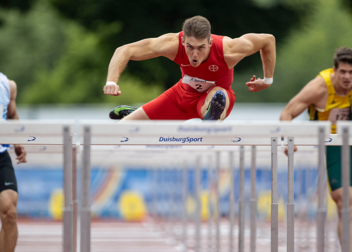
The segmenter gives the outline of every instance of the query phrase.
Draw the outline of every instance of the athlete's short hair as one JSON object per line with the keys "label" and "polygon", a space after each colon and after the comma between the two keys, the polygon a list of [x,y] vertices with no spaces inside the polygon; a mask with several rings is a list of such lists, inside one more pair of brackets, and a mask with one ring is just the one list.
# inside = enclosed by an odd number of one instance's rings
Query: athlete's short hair
{"label": "athlete's short hair", "polygon": [[334,67],[337,69],[340,62],[347,63],[352,65],[352,49],[347,47],[342,47],[338,49],[336,49],[334,56]]}
{"label": "athlete's short hair", "polygon": [[203,39],[208,38],[206,39],[210,40],[211,30],[211,26],[209,21],[204,17],[198,15],[188,19],[186,19],[183,25],[183,30],[185,38],[186,37],[193,37],[199,39]]}

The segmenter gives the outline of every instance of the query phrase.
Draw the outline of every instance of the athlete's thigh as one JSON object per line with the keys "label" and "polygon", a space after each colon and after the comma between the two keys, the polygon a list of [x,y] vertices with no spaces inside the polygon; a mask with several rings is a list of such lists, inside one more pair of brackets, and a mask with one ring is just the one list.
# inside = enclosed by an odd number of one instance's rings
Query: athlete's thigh
{"label": "athlete's thigh", "polygon": [[14,170],[12,163],[11,158],[7,151],[0,153],[0,193],[5,190],[12,190],[16,192],[17,192],[17,182]]}
{"label": "athlete's thigh", "polygon": [[[331,192],[330,193],[331,197],[335,202],[340,212],[343,206],[343,189],[341,188],[339,188]],[[349,188],[350,204],[350,209],[352,206],[352,187]]]}
{"label": "athlete's thigh", "polygon": [[135,111],[122,119],[120,121],[138,120],[150,120],[148,116],[145,112],[141,106],[140,108],[139,108]]}
{"label": "athlete's thigh", "polygon": [[6,152],[0,154],[0,213],[3,214],[10,210],[16,210],[17,202],[18,198],[17,187],[17,181],[15,176],[14,169],[12,163],[11,158],[7,151],[4,151]]}
{"label": "athlete's thigh", "polygon": [[[342,183],[341,166],[342,166],[341,159],[341,146],[327,146],[326,151],[326,160],[328,179],[331,191],[334,191],[342,187]],[[352,173],[350,172],[350,177],[351,181],[350,182],[350,186],[352,186]],[[352,149],[350,146],[350,155],[352,158]],[[350,164],[350,170],[351,172],[352,170],[352,161]]]}
{"label": "athlete's thigh", "polygon": [[181,108],[186,104],[188,104],[187,100],[181,100],[182,94],[178,93],[176,90],[177,87],[172,87],[161,95],[155,99],[144,105],[143,104],[143,108],[145,112],[151,120],[186,120],[197,117],[194,103],[193,107],[194,107],[193,111],[188,109],[187,111]]}

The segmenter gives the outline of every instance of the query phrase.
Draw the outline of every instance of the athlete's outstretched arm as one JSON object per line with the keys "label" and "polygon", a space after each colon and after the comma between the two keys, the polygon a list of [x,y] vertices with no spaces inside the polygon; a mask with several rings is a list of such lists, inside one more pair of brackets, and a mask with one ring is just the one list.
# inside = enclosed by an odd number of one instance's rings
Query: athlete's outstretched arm
{"label": "athlete's outstretched arm", "polygon": [[[10,92],[10,101],[8,105],[8,109],[7,116],[8,119],[19,119],[19,118],[16,107],[16,106],[17,86],[15,82],[11,80],[9,80]],[[26,162],[26,152],[23,146],[16,144],[18,145],[14,145],[15,149],[15,152],[17,156],[16,160],[17,159],[18,160],[17,164]]]}
{"label": "athlete's outstretched arm", "polygon": [[[109,65],[108,72],[107,81],[118,83],[120,76],[127,64],[131,60],[138,61],[145,60],[162,56],[166,57],[173,61],[176,56],[178,51],[179,41],[178,34],[174,33],[173,34],[169,33],[161,36],[157,38],[150,38],[146,39],[133,43],[122,46],[116,49],[114,54],[111,60]],[[119,86],[113,85],[106,85],[104,88],[104,93],[108,95],[112,95],[117,96],[121,94]]]}
{"label": "athlete's outstretched arm", "polygon": [[285,121],[290,121],[302,113],[306,109],[311,105],[315,105],[324,98],[327,93],[326,85],[322,77],[317,77],[309,82],[297,95],[293,97],[281,113],[280,120]]}
{"label": "athlete's outstretched arm", "polygon": [[[290,121],[298,116],[311,105],[318,105],[319,101],[324,100],[324,97],[327,93],[327,89],[324,81],[321,77],[317,77],[311,81],[295,96],[291,99],[282,112],[280,116],[280,121]],[[288,156],[288,148],[286,145],[284,152]],[[294,145],[294,151],[297,151],[297,147]]]}
{"label": "athlete's outstretched arm", "polygon": [[[233,39],[226,39],[224,42],[224,56],[229,68],[234,67],[239,61],[248,56],[260,51],[263,65],[264,77],[269,78],[273,78],[276,60],[276,52],[275,37],[270,34],[245,34],[239,38]],[[271,85],[269,84],[265,84],[263,80],[254,76],[246,84],[251,92],[257,92],[267,88]]]}

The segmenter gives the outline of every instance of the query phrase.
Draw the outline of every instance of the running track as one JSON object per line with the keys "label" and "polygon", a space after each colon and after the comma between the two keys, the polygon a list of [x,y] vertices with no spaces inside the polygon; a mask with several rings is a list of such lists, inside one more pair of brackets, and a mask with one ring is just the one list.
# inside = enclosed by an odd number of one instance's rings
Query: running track
{"label": "running track", "polygon": [[[162,225],[167,232],[162,231],[149,221],[142,223],[130,223],[111,221],[92,222],[92,252],[171,252],[182,251],[183,246],[180,242],[182,235],[182,228],[179,223],[175,223]],[[27,221],[20,220],[18,223],[19,235],[16,252],[62,252],[62,226],[61,222]],[[295,237],[296,251],[316,251],[315,223],[295,222],[295,228],[296,232]],[[257,252],[264,252],[270,251],[270,223],[257,223]],[[335,232],[335,224],[331,223],[327,225],[329,230],[326,237],[326,252],[330,252],[340,251]],[[210,244],[215,245],[215,230],[213,230],[213,237],[209,239],[206,223],[203,223],[201,230],[201,251],[206,252],[210,251],[215,252],[215,248],[208,249]],[[229,239],[228,235],[229,231],[228,222],[224,221],[221,224],[221,251],[228,251]],[[286,232],[285,223],[281,223],[279,235],[279,251],[286,251]],[[188,236],[187,243],[189,247],[188,252],[193,251],[192,247],[194,244],[194,227],[190,222],[188,225]],[[245,230],[245,251],[249,251],[249,229]],[[238,251],[237,246],[237,226],[236,224],[234,238],[234,251]],[[173,234],[170,230],[171,225],[174,227]]]}

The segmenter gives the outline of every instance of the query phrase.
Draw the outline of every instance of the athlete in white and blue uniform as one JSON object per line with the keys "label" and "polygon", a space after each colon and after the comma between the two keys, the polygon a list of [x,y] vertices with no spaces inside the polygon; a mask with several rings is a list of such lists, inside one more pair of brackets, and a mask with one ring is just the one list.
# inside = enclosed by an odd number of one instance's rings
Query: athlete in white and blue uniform
{"label": "athlete in white and blue uniform", "polygon": [[[17,202],[18,200],[17,183],[14,170],[10,156],[8,153],[9,145],[0,145],[0,213],[1,219],[0,242],[0,251],[5,251],[14,252],[17,241],[18,234],[17,225]],[[0,110],[2,114],[0,118],[1,122],[7,119],[19,119],[16,108],[16,103],[15,101],[17,93],[17,87],[15,82],[8,79],[5,75],[0,72]],[[26,162],[26,153],[22,145],[15,145],[15,152],[17,156],[18,164],[21,163]]]}
{"label": "athlete in white and blue uniform", "polygon": [[[2,106],[2,119],[5,120],[6,120],[7,116],[8,105],[10,102],[10,89],[9,82],[6,76],[2,73],[0,73],[0,109]],[[0,145],[0,153],[2,153],[8,150],[9,146],[10,145]]]}

